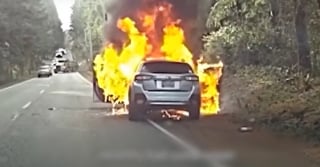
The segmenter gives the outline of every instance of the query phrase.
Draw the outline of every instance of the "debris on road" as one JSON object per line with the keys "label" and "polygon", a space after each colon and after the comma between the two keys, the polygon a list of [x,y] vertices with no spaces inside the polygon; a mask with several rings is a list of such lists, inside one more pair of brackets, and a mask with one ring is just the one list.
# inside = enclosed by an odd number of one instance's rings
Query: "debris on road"
{"label": "debris on road", "polygon": [[47,109],[50,111],[53,111],[57,109],[55,107],[51,107]]}
{"label": "debris on road", "polygon": [[239,131],[242,132],[252,132],[253,131],[253,127],[245,126],[243,126],[239,128]]}

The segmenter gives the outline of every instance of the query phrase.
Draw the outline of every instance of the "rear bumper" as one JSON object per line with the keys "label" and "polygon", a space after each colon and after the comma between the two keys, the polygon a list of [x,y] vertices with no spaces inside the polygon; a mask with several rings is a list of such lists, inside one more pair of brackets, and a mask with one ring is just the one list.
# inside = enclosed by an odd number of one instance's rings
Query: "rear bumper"
{"label": "rear bumper", "polygon": [[193,106],[200,106],[201,100],[200,96],[201,98],[200,90],[198,86],[193,86],[192,90],[190,91],[146,91],[141,88],[143,87],[137,86],[132,86],[130,92],[131,90],[130,97],[130,102],[132,102],[136,105],[139,105],[144,107],[148,109],[150,108],[155,109],[153,108],[166,109],[177,109],[186,110],[188,107]]}
{"label": "rear bumper", "polygon": [[51,75],[53,73],[49,72],[39,72],[38,75]]}
{"label": "rear bumper", "polygon": [[186,102],[185,103],[179,102],[148,102],[148,101],[140,106],[144,107],[143,108],[149,111],[150,110],[156,110],[171,109],[184,110],[188,110],[189,106],[190,108],[190,103]]}
{"label": "rear bumper", "polygon": [[136,94],[133,102],[137,107],[141,107],[146,110],[153,110],[170,109],[185,110],[189,110],[190,107],[200,107],[200,95],[195,95],[191,96],[188,100],[184,101],[178,100],[178,99],[175,101],[170,101],[166,100],[158,101],[147,99],[142,95],[140,94]]}

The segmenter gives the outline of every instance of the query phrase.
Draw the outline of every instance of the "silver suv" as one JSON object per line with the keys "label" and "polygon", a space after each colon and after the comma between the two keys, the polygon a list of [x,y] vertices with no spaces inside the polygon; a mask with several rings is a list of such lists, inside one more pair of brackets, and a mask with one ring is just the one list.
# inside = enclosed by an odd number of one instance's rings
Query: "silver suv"
{"label": "silver suv", "polygon": [[135,121],[142,120],[149,111],[155,111],[163,109],[170,109],[185,110],[189,112],[189,118],[193,120],[198,120],[200,116],[201,95],[200,90],[199,77],[195,74],[190,65],[186,63],[158,60],[149,60],[151,61],[146,61],[141,64],[138,69],[138,73],[134,76],[134,80],[130,86],[129,91],[129,103],[128,107],[129,115],[129,120]]}

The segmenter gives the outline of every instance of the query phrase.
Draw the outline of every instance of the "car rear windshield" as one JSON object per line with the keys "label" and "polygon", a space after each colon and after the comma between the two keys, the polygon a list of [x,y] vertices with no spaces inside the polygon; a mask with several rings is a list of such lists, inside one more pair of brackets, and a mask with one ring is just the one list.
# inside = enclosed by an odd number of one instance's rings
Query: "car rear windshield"
{"label": "car rear windshield", "polygon": [[143,65],[141,69],[141,72],[157,73],[161,73],[178,74],[193,73],[192,69],[189,65],[185,63],[171,62],[148,62]]}
{"label": "car rear windshield", "polygon": [[49,66],[41,66],[40,69],[49,69],[51,67]]}

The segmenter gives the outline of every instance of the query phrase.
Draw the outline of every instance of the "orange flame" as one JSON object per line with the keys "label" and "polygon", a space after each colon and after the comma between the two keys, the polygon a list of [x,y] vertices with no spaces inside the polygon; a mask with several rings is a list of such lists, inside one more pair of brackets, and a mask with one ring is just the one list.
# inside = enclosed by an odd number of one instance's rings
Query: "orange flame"
{"label": "orange flame", "polygon": [[[201,84],[202,101],[201,112],[204,115],[217,113],[219,109],[219,93],[217,87],[219,81],[222,74],[223,63],[213,64],[204,63],[201,58],[195,63],[193,59],[194,57],[190,50],[185,46],[185,35],[183,29],[179,26],[180,20],[173,20],[172,8],[171,4],[163,3],[149,10],[138,13],[138,22],[134,21],[128,17],[120,19],[117,25],[120,30],[127,34],[129,41],[123,45],[122,49],[118,52],[111,43],[105,46],[101,54],[97,55],[94,61],[94,70],[96,74],[97,81],[99,87],[104,90],[105,96],[110,95],[117,97],[117,101],[123,101],[127,103],[128,87],[133,78],[136,69],[139,64],[146,59],[154,57],[161,57],[167,60],[186,62],[192,66],[199,76]],[[136,23],[139,23],[142,31],[138,29]],[[158,26],[162,28],[159,34]]]}

